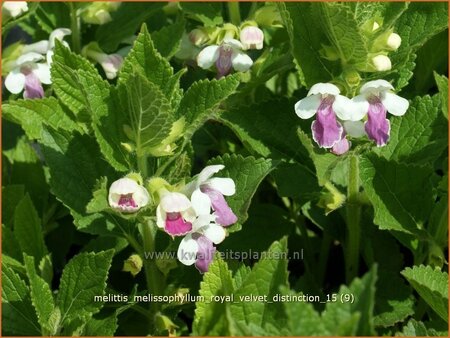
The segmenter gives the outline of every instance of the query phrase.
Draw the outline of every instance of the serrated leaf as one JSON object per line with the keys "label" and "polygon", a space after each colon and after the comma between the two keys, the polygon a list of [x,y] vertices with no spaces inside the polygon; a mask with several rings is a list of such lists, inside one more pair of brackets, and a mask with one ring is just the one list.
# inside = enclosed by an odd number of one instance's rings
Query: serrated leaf
{"label": "serrated leaf", "polygon": [[123,134],[123,127],[126,115],[120,108],[116,92],[107,82],[102,80],[98,75],[79,70],[76,75],[84,100],[85,106],[92,120],[92,126],[94,130],[96,138],[103,155],[114,168],[118,171],[126,171],[130,170],[130,161],[129,156],[125,149],[120,144],[126,140]]}
{"label": "serrated leaf", "polygon": [[[367,336],[374,335],[373,320],[373,311],[375,299],[375,285],[377,278],[377,269],[375,265],[364,277],[355,279],[349,286],[342,286],[337,294],[338,298],[336,302],[328,302],[325,309],[322,314],[322,318],[326,328],[330,332],[334,335],[339,336]],[[353,300],[343,301],[340,298],[346,295],[353,298]]]}
{"label": "serrated leaf", "polygon": [[[209,267],[208,271],[204,276],[203,280],[200,285],[199,295],[204,297],[205,302],[196,302],[195,316],[193,326],[193,333],[197,335],[203,335],[210,334],[223,335],[230,334],[226,319],[224,317],[226,310],[230,305],[226,302],[222,303],[210,300],[212,296],[230,296],[233,292],[233,286],[231,274],[226,263],[217,255]],[[212,314],[215,314],[214,321],[213,318]]]}
{"label": "serrated leaf", "polygon": [[387,74],[386,78],[396,80],[395,88],[398,90],[407,85],[409,80],[413,75],[412,71],[414,68],[415,51],[426,43],[432,37],[448,27],[448,8],[446,4],[434,2],[436,3],[411,3],[408,8],[396,21],[394,26],[394,30],[402,39],[402,43],[398,50],[392,54],[392,71]]}
{"label": "serrated leaf", "polygon": [[38,276],[35,269],[35,265],[34,258],[25,254],[24,255],[24,261],[26,270],[30,285],[30,290],[32,302],[38,318],[39,324],[41,325],[41,329],[44,335],[49,334],[53,335],[57,332],[50,331],[49,320],[54,310],[55,306],[52,293],[50,287],[42,278]]}
{"label": "serrated leaf", "polygon": [[129,76],[126,83],[124,83],[125,88],[119,87],[121,101],[129,114],[128,121],[132,130],[133,138],[138,156],[145,153],[149,149],[160,145],[163,140],[168,137],[173,123],[173,115],[170,103],[156,85],[137,73],[132,74],[134,75]]}
{"label": "serrated leaf", "polygon": [[[248,216],[247,212],[251,202],[252,198],[256,191],[259,185],[265,177],[273,168],[273,164],[271,160],[261,159],[256,159],[253,157],[247,157],[245,158],[239,155],[229,155],[227,154],[222,157],[218,157],[212,160],[207,164],[223,164],[225,167],[220,173],[219,177],[229,177],[234,180],[236,187],[236,194],[227,198],[228,204],[238,218],[239,224],[243,224],[246,220]],[[235,226],[230,226],[228,230],[238,230],[239,228]]]}
{"label": "serrated leaf", "polygon": [[441,109],[444,116],[448,119],[448,79],[446,76],[437,74],[438,73],[434,72],[434,77],[438,88],[441,101]]}
{"label": "serrated leaf", "polygon": [[40,139],[43,126],[49,126],[57,130],[74,131],[80,131],[80,127],[71,119],[60,105],[57,99],[52,97],[36,100],[24,100],[10,101],[2,105],[2,109],[3,117],[22,126],[29,139]]}
{"label": "serrated leaf", "polygon": [[430,266],[422,265],[404,269],[401,273],[425,301],[444,321],[448,322],[448,273],[442,271],[438,268],[434,268]]}
{"label": "serrated leaf", "polygon": [[431,328],[429,330],[422,321],[417,321],[414,319],[410,319],[407,324],[403,328],[403,330],[399,336],[405,336],[409,337],[416,336],[447,336],[449,332],[443,332],[441,333]]}
{"label": "serrated leaf", "polygon": [[423,164],[429,164],[436,160],[442,153],[447,146],[448,142],[446,120],[443,118],[439,109],[440,97],[436,95],[432,97],[427,96],[414,98],[405,116],[399,117],[395,117],[391,119],[391,129],[390,138],[388,144],[384,147],[377,149],[377,153],[391,160],[401,161],[402,163]]}
{"label": "serrated leaf", "polygon": [[279,3],[278,6],[290,39],[291,50],[296,62],[302,82],[308,88],[319,82],[328,82],[337,71],[337,64],[324,59],[320,56],[319,52],[327,38],[324,32],[317,27],[317,23],[323,21],[313,10],[313,3],[300,3],[288,2],[286,3]]}
{"label": "serrated leaf", "polygon": [[[312,304],[307,302],[295,302],[287,301],[283,303],[287,319],[287,328],[289,336],[323,336],[330,335],[329,331],[325,327],[324,323],[321,318],[319,313],[316,312]],[[281,287],[280,290],[282,296],[298,296],[300,295],[285,287]]]}
{"label": "serrated leaf", "polygon": [[109,316],[105,318],[98,319],[94,318],[89,319],[84,328],[84,336],[113,336],[118,327],[118,321],[117,316],[114,312],[114,314]]}
{"label": "serrated leaf", "polygon": [[42,150],[46,161],[49,167],[50,177],[50,184],[53,194],[74,212],[81,214],[85,214],[86,206],[91,199],[94,186],[98,177],[112,175],[112,170],[108,163],[103,159],[99,150],[97,143],[89,136],[76,133],[69,135],[64,135],[51,130],[47,130],[43,132],[42,141]]}
{"label": "serrated leaf", "polygon": [[96,253],[83,253],[78,255],[71,259],[64,269],[62,275],[57,300],[57,304],[61,311],[61,323],[66,323],[76,318],[85,318],[99,311],[103,303],[94,301],[94,296],[102,296],[105,290],[108,273],[113,255],[113,250]]}
{"label": "serrated leaf", "polygon": [[41,334],[37,318],[31,302],[29,289],[23,280],[9,267],[2,264],[2,333],[9,335],[24,335],[29,336]]}
{"label": "serrated leaf", "polygon": [[240,300],[240,296],[245,297],[250,295],[257,296],[266,296],[268,301],[272,301],[273,297],[279,293],[280,286],[288,286],[287,260],[282,255],[287,253],[287,241],[285,237],[280,241],[274,242],[266,253],[255,265],[242,283],[239,289],[235,290],[234,294],[235,300],[231,305],[231,315],[239,325],[262,328],[269,324],[278,329],[284,327],[286,320],[283,311],[283,304],[279,302],[275,302],[271,303],[267,302],[253,301],[248,302]]}
{"label": "serrated leaf", "polygon": [[350,63],[365,63],[367,58],[368,50],[364,39],[358,28],[358,25],[354,17],[354,13],[352,13],[346,4],[334,2],[324,2],[320,3],[312,3],[313,10],[319,10],[321,14],[321,18],[320,22],[328,39],[337,51],[343,64]]}
{"label": "serrated leaf", "polygon": [[191,85],[182,98],[176,115],[185,117],[187,126],[184,134],[185,139],[189,140],[198,128],[199,128],[218,111],[219,105],[235,91],[239,84],[239,75],[231,75],[217,80],[201,80]]}
{"label": "serrated leaf", "polygon": [[391,161],[386,160],[373,154],[369,154],[361,158],[360,167],[360,178],[365,191],[374,208],[374,223],[378,225],[380,229],[393,230],[415,235],[424,238],[425,234],[423,228],[423,226],[431,211],[433,201],[431,188],[430,177],[432,174],[431,168],[422,166],[401,164]]}
{"label": "serrated leaf", "polygon": [[181,40],[185,29],[185,20],[179,20],[172,24],[165,26],[158,31],[152,33],[152,37],[154,44],[156,48],[162,56],[169,59],[174,56],[179,49]]}
{"label": "serrated leaf", "polygon": [[86,58],[72,52],[60,42],[56,40],[52,66],[51,68],[52,82],[52,86],[56,94],[63,104],[67,106],[77,117],[80,121],[84,122],[89,121],[89,117],[84,110],[86,109],[85,104],[85,99],[84,94],[81,90],[76,73],[77,70],[82,70],[97,77],[101,82],[101,78],[93,64],[89,62]]}
{"label": "serrated leaf", "polygon": [[16,207],[14,218],[14,233],[22,251],[22,252],[35,257],[38,261],[47,254],[47,249],[44,242],[43,231],[41,225],[41,221],[29,195],[27,193]]}
{"label": "serrated leaf", "polygon": [[151,16],[158,12],[166,4],[162,3],[125,3],[127,2],[121,4],[117,11],[111,13],[112,21],[100,26],[97,30],[96,35],[96,39],[102,49],[106,52],[111,53],[116,52],[120,43],[127,38],[134,35],[141,25],[144,22]]}
{"label": "serrated leaf", "polygon": [[129,83],[129,78],[137,74],[141,75],[160,88],[160,89],[166,97],[166,99],[170,101],[174,88],[178,85],[178,81],[173,81],[174,74],[169,62],[157,51],[145,24],[143,24],[140,32],[134,43],[133,47],[124,61],[119,76],[119,83]]}

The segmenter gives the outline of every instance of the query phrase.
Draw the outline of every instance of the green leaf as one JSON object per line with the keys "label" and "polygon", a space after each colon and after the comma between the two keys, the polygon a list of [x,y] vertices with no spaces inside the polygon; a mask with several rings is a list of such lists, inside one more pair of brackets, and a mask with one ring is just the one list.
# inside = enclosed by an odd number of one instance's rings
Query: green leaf
{"label": "green leaf", "polygon": [[112,173],[112,169],[102,157],[97,144],[90,136],[75,133],[68,135],[64,135],[51,130],[44,130],[42,138],[42,150],[46,161],[49,167],[50,177],[50,186],[54,195],[75,213],[84,214],[88,203],[91,199],[93,190],[96,184],[96,178],[103,176],[108,176]]}
{"label": "green leaf", "polygon": [[17,240],[12,230],[4,224],[2,224],[2,254],[7,255],[13,259],[20,261],[22,260],[22,252]]}
{"label": "green leaf", "polygon": [[76,318],[86,318],[99,311],[103,303],[94,301],[94,296],[102,296],[105,290],[108,273],[113,255],[113,250],[96,253],[83,253],[78,255],[71,259],[64,269],[62,275],[57,300],[57,304],[61,311],[61,323],[66,323]]}
{"label": "green leaf", "polygon": [[50,287],[42,278],[38,276],[35,269],[35,265],[34,258],[25,254],[24,253],[24,258],[25,266],[30,285],[30,289],[32,302],[37,314],[38,320],[44,335],[46,334],[53,335],[57,332],[50,332],[51,328],[49,325],[49,320],[55,308],[53,297]]}
{"label": "green leaf", "polygon": [[317,27],[317,23],[322,21],[322,18],[317,16],[317,13],[313,9],[314,4],[305,2],[301,3],[288,2],[286,3],[279,3],[278,6],[290,39],[291,51],[296,61],[302,83],[309,88],[314,84],[320,82],[327,82],[332,79],[334,72],[336,74],[337,64],[324,59],[320,55],[320,51],[324,42],[327,41],[327,37],[323,31]]}
{"label": "green leaf", "polygon": [[14,233],[22,251],[27,254],[35,257],[39,262],[47,253],[47,249],[44,242],[43,231],[42,232],[41,222],[32,202],[30,197],[27,193],[16,207],[14,218]]}
{"label": "green leaf", "polygon": [[[224,335],[230,334],[226,319],[223,318],[225,313],[224,309],[230,306],[228,302],[222,303],[210,300],[212,296],[230,296],[233,292],[233,286],[231,274],[226,263],[217,254],[204,277],[200,285],[199,295],[204,297],[205,302],[196,302],[195,315],[193,325],[193,333],[196,335],[205,335],[209,334]],[[214,313],[216,317],[212,316]]]}
{"label": "green leaf", "polygon": [[[247,212],[251,202],[252,198],[256,191],[259,185],[265,177],[273,168],[273,164],[271,160],[260,159],[256,159],[253,157],[247,157],[245,158],[239,155],[230,155],[226,154],[226,155],[211,160],[208,164],[222,164],[226,167],[218,173],[218,177],[229,177],[234,180],[236,187],[236,194],[227,198],[228,204],[238,218],[239,224],[243,224],[246,220],[248,216]],[[241,225],[228,227],[228,229],[234,231],[239,230],[240,226]]]}
{"label": "green leaf", "polygon": [[448,27],[448,7],[443,3],[411,3],[408,8],[396,21],[394,27],[394,31],[402,37],[402,44],[396,52],[392,54],[392,71],[385,76],[396,81],[395,88],[398,90],[407,85],[409,80],[413,75],[412,71],[414,68],[415,51],[426,43],[432,37]]}
{"label": "green leaf", "polygon": [[116,92],[107,82],[102,80],[98,75],[79,70],[77,73],[77,81],[80,85],[82,95],[83,93],[84,104],[92,120],[92,126],[94,130],[97,141],[104,156],[113,167],[118,171],[126,171],[130,170],[130,163],[129,155],[121,145],[125,138],[123,130],[124,121],[126,120],[124,112],[120,108]]}
{"label": "green leaf", "polygon": [[436,160],[442,153],[447,146],[448,142],[446,121],[442,115],[439,106],[440,97],[436,95],[432,97],[427,96],[414,98],[405,116],[391,118],[391,127],[390,140],[386,146],[377,149],[377,153],[388,159],[398,161],[403,163],[420,164],[429,164]]}
{"label": "green leaf", "polygon": [[[303,122],[294,114],[294,104],[290,101],[286,99],[277,99],[250,105],[231,107],[222,114],[218,120],[228,126],[236,135],[250,152],[255,155],[277,159],[295,160],[303,165],[308,154],[301,144],[298,139],[297,132],[298,125]],[[293,113],[276,114],[277,111],[287,112],[291,111]],[[308,164],[312,167],[312,163]]]}
{"label": "green leaf", "polygon": [[448,79],[445,75],[440,75],[434,72],[434,76],[436,83],[438,87],[441,103],[441,108],[442,112],[447,119],[448,119]]}
{"label": "green leaf", "polygon": [[365,41],[358,28],[358,25],[354,17],[354,13],[348,8],[346,4],[334,2],[323,2],[321,3],[312,3],[313,10],[319,10],[322,20],[318,21],[322,24],[325,33],[329,41],[336,50],[343,64],[351,63],[355,64],[360,63],[365,63],[367,58],[368,50]]}
{"label": "green leaf", "polygon": [[207,27],[214,27],[223,24],[222,11],[222,3],[210,3],[205,2],[201,3],[192,3],[184,2],[180,4],[183,10],[187,15],[190,18],[200,22]]}
{"label": "green leaf", "polygon": [[[322,314],[322,318],[326,328],[330,332],[334,335],[339,336],[368,336],[376,334],[373,327],[373,315],[375,292],[375,285],[377,278],[377,269],[375,265],[362,279],[357,278],[348,286],[342,286],[337,294],[338,298],[336,302],[328,302],[325,309]],[[347,300],[342,298],[348,296]]]}
{"label": "green leaf", "polygon": [[[16,185],[8,185],[2,186],[2,195],[4,200],[9,202],[7,203],[2,203],[1,209],[2,213],[2,223],[8,227],[13,222],[15,209],[20,200],[24,197],[25,189],[24,185]],[[2,248],[5,250],[5,247]]]}
{"label": "green leaf", "polygon": [[156,85],[137,73],[129,76],[124,88],[119,86],[122,103],[129,115],[128,119],[132,132],[132,141],[135,143],[137,155],[142,154],[153,147],[159,146],[164,139],[168,137],[173,123],[172,119],[173,115],[170,103]]}
{"label": "green leaf", "polygon": [[2,334],[11,335],[17,335],[34,336],[41,335],[41,333],[36,315],[31,302],[29,289],[23,280],[9,267],[4,265],[4,262],[2,265]]}
{"label": "green leaf", "polygon": [[440,271],[440,269],[429,266],[420,265],[404,269],[401,273],[419,294],[424,301],[446,322],[448,322],[448,273],[444,271]]}
{"label": "green leaf", "polygon": [[65,27],[70,27],[70,11],[69,7],[67,3],[47,2],[40,2],[38,8],[36,9],[35,16],[38,24],[46,33],[50,34],[54,30],[58,28]]}
{"label": "green leaf", "polygon": [[52,81],[52,86],[56,94],[63,104],[67,106],[77,117],[80,121],[84,122],[89,121],[89,117],[84,110],[86,109],[85,104],[86,99],[80,87],[80,84],[76,75],[76,71],[82,70],[94,76],[99,80],[96,81],[101,81],[101,78],[93,64],[89,62],[86,58],[72,52],[60,42],[56,41],[55,50],[51,69]]}
{"label": "green leaf", "polygon": [[374,222],[381,229],[393,230],[416,235],[423,238],[425,236],[423,226],[430,214],[433,202],[430,179],[432,172],[431,168],[409,164],[400,164],[393,161],[388,161],[373,154],[369,154],[361,158],[360,167],[360,178],[365,191],[374,208],[375,215]]}
{"label": "green leaf", "polygon": [[181,41],[185,28],[185,20],[178,20],[173,24],[167,25],[162,28],[158,31],[152,33],[152,37],[154,44],[156,48],[162,56],[169,59],[173,57],[179,49]]}
{"label": "green leaf", "polygon": [[410,319],[407,324],[407,325],[403,327],[403,330],[399,336],[405,336],[409,337],[416,336],[447,336],[449,332],[441,332],[443,333],[438,332],[434,329],[430,328],[427,328],[424,323],[420,321],[416,321],[415,319]]}
{"label": "green leaf", "polygon": [[330,178],[332,173],[332,169],[342,160],[342,157],[336,156],[320,148],[313,144],[311,139],[304,131],[299,128],[297,132],[298,132],[298,136],[304,148],[305,148],[313,162],[316,172],[317,178],[319,185],[323,186]]}
{"label": "green leaf", "polygon": [[[319,314],[314,309],[313,304],[306,302],[293,302],[287,301],[283,303],[287,319],[287,325],[288,335],[293,336],[321,336],[330,335],[329,331],[325,327],[324,323]],[[300,295],[285,287],[281,287],[280,290],[282,296],[298,296]]]}
{"label": "green leaf", "polygon": [[271,303],[259,301],[241,301],[240,297],[245,297],[250,295],[267,297],[267,301],[272,301],[273,297],[279,293],[280,286],[288,286],[287,260],[284,256],[287,251],[287,241],[284,237],[281,241],[274,242],[266,253],[255,265],[242,283],[239,289],[235,290],[234,295],[234,301],[231,305],[231,314],[238,324],[251,329],[256,328],[263,328],[269,324],[278,329],[283,327],[286,323],[283,306],[282,302],[275,302]]}
{"label": "green leaf", "polygon": [[134,35],[141,25],[144,22],[151,16],[159,12],[165,4],[163,3],[125,3],[127,2],[121,4],[117,11],[112,13],[112,21],[100,26],[97,30],[96,35],[96,39],[102,49],[106,52],[111,53],[116,52],[120,43],[127,38]]}
{"label": "green leaf", "polygon": [[99,319],[93,318],[89,319],[84,329],[84,336],[114,336],[115,330],[116,332],[118,325],[118,321],[117,316],[118,315],[114,314],[107,317]]}
{"label": "green leaf", "polygon": [[185,139],[189,140],[195,132],[198,129],[209,119],[211,119],[218,112],[220,104],[235,91],[239,84],[239,75],[232,75],[216,80],[201,80],[191,85],[184,95],[181,101],[178,109],[177,116],[181,117],[181,116],[185,117],[186,121]]}
{"label": "green leaf", "polygon": [[37,100],[22,100],[10,101],[2,105],[2,109],[3,117],[11,121],[21,125],[29,139],[40,139],[43,126],[49,126],[57,130],[74,131],[80,131],[80,127],[71,119],[55,98],[51,97]]}
{"label": "green leaf", "polygon": [[124,61],[119,76],[119,83],[129,83],[129,79],[137,74],[141,75],[154,84],[159,87],[166,97],[169,102],[175,89],[178,84],[178,81],[173,81],[174,77],[173,70],[169,63],[156,49],[145,24],[143,24],[140,32],[134,43],[133,47]]}

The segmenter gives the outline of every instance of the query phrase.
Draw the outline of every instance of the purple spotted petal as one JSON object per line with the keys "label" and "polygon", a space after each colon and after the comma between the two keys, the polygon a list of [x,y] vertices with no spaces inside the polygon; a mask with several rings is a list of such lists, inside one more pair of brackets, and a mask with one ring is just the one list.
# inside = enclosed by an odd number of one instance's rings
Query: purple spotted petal
{"label": "purple spotted petal", "polygon": [[25,99],[43,98],[44,96],[44,91],[41,83],[37,75],[31,71],[29,73],[25,75],[24,96]]}
{"label": "purple spotted petal", "polygon": [[212,189],[208,187],[202,187],[201,190],[203,193],[207,194],[211,201],[212,207],[217,217],[215,222],[223,226],[228,226],[237,222],[237,217],[232,210],[228,205],[223,195],[219,191]]}
{"label": "purple spotted petal", "polygon": [[174,236],[180,236],[185,234],[191,231],[192,229],[192,225],[191,223],[184,220],[179,212],[176,212],[172,213],[167,213],[165,224],[165,231],[171,235]]}
{"label": "purple spotted petal", "polygon": [[334,144],[334,145],[332,148],[331,152],[337,155],[342,155],[347,152],[350,148],[351,144],[346,138],[345,135],[341,140]]}
{"label": "purple spotted petal", "polygon": [[213,245],[213,242],[206,237],[202,235],[194,234],[193,237],[197,242],[198,246],[197,259],[195,265],[198,270],[202,273],[207,272],[210,264],[212,262],[216,249]]}
{"label": "purple spotted petal", "polygon": [[327,148],[331,148],[334,144],[340,140],[343,132],[343,128],[341,124],[337,121],[335,114],[332,108],[334,98],[328,97],[321,101],[321,103],[317,111],[316,120],[312,123],[311,127],[313,135],[313,138],[320,147]]}
{"label": "purple spotted petal", "polygon": [[230,73],[232,66],[232,49],[228,47],[224,46],[223,45],[220,49],[220,53],[218,58],[216,62],[216,67],[218,72],[218,76],[219,78],[226,75]]}
{"label": "purple spotted petal", "polygon": [[365,130],[369,138],[375,141],[378,146],[384,146],[387,142],[389,138],[390,128],[390,123],[388,119],[386,119],[386,110],[379,98],[373,97],[369,100],[368,119],[365,125]]}

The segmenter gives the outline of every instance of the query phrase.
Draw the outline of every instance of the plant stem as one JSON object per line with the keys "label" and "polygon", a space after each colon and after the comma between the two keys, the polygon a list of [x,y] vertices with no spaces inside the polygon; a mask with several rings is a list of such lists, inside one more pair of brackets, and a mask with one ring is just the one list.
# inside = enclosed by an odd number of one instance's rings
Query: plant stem
{"label": "plant stem", "polygon": [[358,272],[359,260],[360,238],[360,226],[361,206],[359,202],[359,160],[358,155],[352,153],[349,157],[349,170],[348,175],[347,198],[346,210],[347,226],[347,236],[345,249],[346,277],[347,283],[350,283],[356,276]]}
{"label": "plant stem", "polygon": [[227,3],[229,12],[230,22],[236,26],[239,26],[241,22],[240,10],[238,1],[231,1]]}
{"label": "plant stem", "polygon": [[138,154],[137,159],[138,170],[142,176],[143,179],[145,180],[148,176],[148,160],[146,155],[139,155]]}
{"label": "plant stem", "polygon": [[[148,221],[141,224],[142,228],[143,244],[144,252],[143,258],[148,292],[157,295],[162,295],[164,278],[162,274],[157,267],[155,261],[146,257],[146,253],[153,252],[155,251],[155,238],[157,230],[155,225],[152,221]],[[150,311],[154,314],[159,310],[159,303],[155,302],[150,302]]]}
{"label": "plant stem", "polygon": [[76,53],[80,53],[81,49],[81,45],[80,24],[80,19],[77,13],[77,10],[73,3],[69,3],[70,8],[71,16],[72,46],[74,52]]}

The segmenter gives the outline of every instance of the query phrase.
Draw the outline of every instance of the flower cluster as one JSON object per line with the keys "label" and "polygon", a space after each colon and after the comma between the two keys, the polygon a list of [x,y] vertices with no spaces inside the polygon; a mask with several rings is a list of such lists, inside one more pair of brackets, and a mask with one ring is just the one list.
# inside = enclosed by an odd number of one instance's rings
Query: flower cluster
{"label": "flower cluster", "polygon": [[384,146],[388,142],[390,131],[390,123],[386,116],[387,112],[400,117],[405,114],[409,106],[409,101],[391,92],[394,89],[391,84],[384,80],[369,81],[361,87],[360,94],[351,99],[341,95],[338,87],[329,83],[319,83],[312,86],[306,98],[299,101],[295,104],[295,112],[301,119],[308,119],[315,115],[316,117],[311,126],[313,139],[320,147],[329,148],[336,154],[341,155],[350,149],[350,143],[346,136],[359,137],[367,135],[369,139],[375,141],[377,146]]}
{"label": "flower cluster", "polygon": [[[230,178],[213,177],[215,173],[223,169],[224,165],[212,165],[204,168],[192,182],[174,191],[168,191],[168,184],[163,184],[156,190],[159,198],[159,203],[156,209],[156,223],[158,227],[173,237],[178,236],[184,236],[179,246],[177,256],[181,263],[188,265],[195,264],[199,272],[206,272],[216,250],[214,245],[222,242],[226,235],[225,227],[229,226],[237,222],[237,217],[229,206],[224,197],[235,195],[235,182]],[[109,189],[108,203],[113,209],[123,213],[134,213],[149,204],[151,197],[146,188],[139,182],[132,178],[132,174],[114,182]]]}
{"label": "flower cluster", "polygon": [[18,56],[15,58],[7,59],[5,63],[9,71],[5,81],[5,86],[7,90],[14,94],[18,94],[24,90],[24,98],[32,99],[44,97],[44,90],[41,84],[51,84],[50,68],[56,39],[67,45],[63,40],[64,36],[71,34],[71,30],[64,28],[58,28],[51,33],[48,40],[42,40],[32,44],[27,45],[15,44],[10,47],[15,50],[9,50],[7,54]]}
{"label": "flower cluster", "polygon": [[198,66],[203,69],[209,69],[214,66],[217,72],[219,78],[230,73],[232,69],[239,72],[246,72],[253,64],[253,60],[244,52],[248,50],[255,49],[259,50],[263,48],[264,38],[264,32],[253,23],[246,22],[239,28],[230,24],[226,24],[222,27],[214,30],[203,28],[198,28],[185,35],[182,42],[180,50],[176,56],[181,59],[195,59]]}

